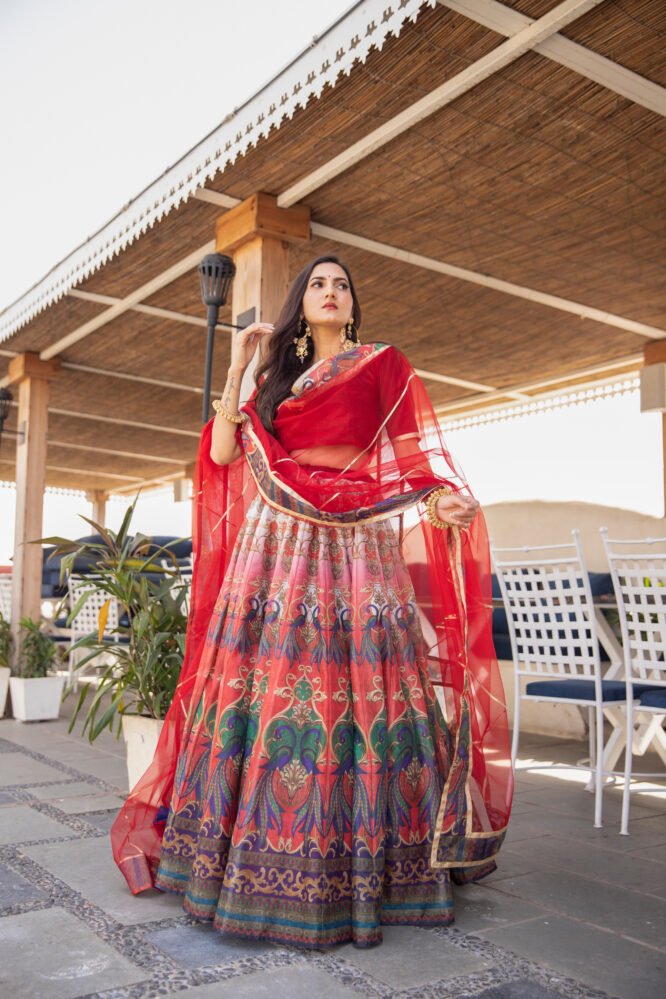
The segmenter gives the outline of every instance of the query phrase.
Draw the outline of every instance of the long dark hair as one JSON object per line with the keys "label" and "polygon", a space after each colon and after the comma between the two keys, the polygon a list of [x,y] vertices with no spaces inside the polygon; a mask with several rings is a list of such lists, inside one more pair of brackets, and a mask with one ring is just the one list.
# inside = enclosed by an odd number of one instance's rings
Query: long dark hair
{"label": "long dark hair", "polygon": [[[322,263],[335,263],[346,272],[353,301],[352,319],[353,323],[352,340],[358,342],[358,332],[361,322],[361,310],[349,269],[336,255],[324,255],[313,260],[304,267],[292,282],[271,336],[266,356],[256,369],[255,381],[258,386],[256,401],[256,410],[264,426],[270,431],[277,406],[290,394],[291,387],[298,374],[311,365],[314,355],[314,342],[308,337],[308,353],[303,363],[297,358],[294,338],[301,335],[302,302],[313,268]],[[260,380],[265,373],[266,379]]]}

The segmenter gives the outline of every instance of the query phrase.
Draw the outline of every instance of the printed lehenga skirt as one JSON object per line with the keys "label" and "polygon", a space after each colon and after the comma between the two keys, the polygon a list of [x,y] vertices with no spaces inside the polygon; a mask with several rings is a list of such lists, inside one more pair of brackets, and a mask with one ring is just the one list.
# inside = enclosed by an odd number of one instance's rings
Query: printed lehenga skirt
{"label": "printed lehenga skirt", "polygon": [[381,942],[381,924],[444,925],[454,920],[449,872],[430,867],[429,858],[438,806],[451,754],[450,736],[430,680],[411,581],[391,521],[348,527],[322,527],[273,510],[257,495],[239,534],[212,619],[186,726],[156,881],[158,888],[182,894],[185,911],[227,933],[316,947],[352,940],[360,947]]}

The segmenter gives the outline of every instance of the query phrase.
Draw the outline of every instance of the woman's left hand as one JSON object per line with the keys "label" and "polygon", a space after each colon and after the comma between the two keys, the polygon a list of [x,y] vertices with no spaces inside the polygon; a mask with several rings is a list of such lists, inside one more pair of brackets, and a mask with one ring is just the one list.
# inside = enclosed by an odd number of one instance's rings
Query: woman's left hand
{"label": "woman's left hand", "polygon": [[480,507],[480,502],[473,497],[465,494],[458,493],[441,497],[436,501],[435,511],[438,517],[447,524],[462,528],[468,528],[473,521]]}

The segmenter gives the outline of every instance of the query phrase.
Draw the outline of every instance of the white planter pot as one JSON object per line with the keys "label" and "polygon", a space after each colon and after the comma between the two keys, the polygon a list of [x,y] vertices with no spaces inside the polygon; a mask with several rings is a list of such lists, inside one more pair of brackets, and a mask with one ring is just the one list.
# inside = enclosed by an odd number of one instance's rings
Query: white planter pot
{"label": "white planter pot", "polygon": [[143,775],[153,759],[163,721],[137,715],[122,715],[123,734],[127,747],[127,761],[129,784],[130,791]]}
{"label": "white planter pot", "polygon": [[22,722],[58,719],[60,712],[60,708],[65,680],[65,676],[49,676],[33,678],[10,677],[9,684],[11,693],[12,709],[14,718]]}
{"label": "white planter pot", "polygon": [[9,684],[10,671],[8,667],[0,667],[0,719],[5,715],[6,703]]}

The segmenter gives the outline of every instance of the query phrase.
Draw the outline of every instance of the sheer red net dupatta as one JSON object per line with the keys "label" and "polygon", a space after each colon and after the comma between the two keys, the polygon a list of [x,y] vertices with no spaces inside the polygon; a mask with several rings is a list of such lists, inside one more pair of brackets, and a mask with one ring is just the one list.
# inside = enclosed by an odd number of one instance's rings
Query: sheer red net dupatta
{"label": "sheer red net dupatta", "polygon": [[238,530],[256,490],[246,462],[241,458],[227,466],[218,466],[209,458],[213,420],[203,427],[195,469],[193,488],[193,543],[194,563],[184,660],[173,702],[165,718],[152,763],[130,794],[111,828],[111,842],[114,859],[134,895],[153,886],[160,855],[165,822],[171,799],[184,726],[210,621]]}
{"label": "sheer red net dupatta", "polygon": [[252,399],[242,407],[248,417],[239,433],[245,457],[225,468],[216,467],[209,458],[211,424],[204,428],[196,467],[193,539],[195,562],[185,660],[175,699],[164,724],[154,761],[131,794],[112,829],[113,854],[134,893],[150,886],[159,858],[160,843],[171,794],[183,726],[209,622],[239,526],[256,491],[274,508],[323,526],[352,526],[393,517],[399,526],[402,550],[415,588],[416,607],[435,680],[442,683],[446,719],[452,734],[453,752],[438,815],[431,856],[431,866],[450,868],[456,881],[474,877],[474,868],[491,866],[504,837],[510,813],[512,790],[508,726],[503,690],[493,645],[490,561],[486,524],[481,511],[468,531],[435,529],[426,518],[423,500],[433,488],[444,483],[460,491],[471,492],[449,452],[425,388],[400,350],[376,341],[317,363],[296,379],[290,396],[279,405],[271,434],[262,426]]}

